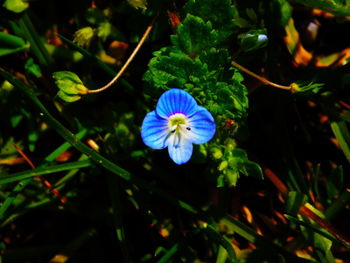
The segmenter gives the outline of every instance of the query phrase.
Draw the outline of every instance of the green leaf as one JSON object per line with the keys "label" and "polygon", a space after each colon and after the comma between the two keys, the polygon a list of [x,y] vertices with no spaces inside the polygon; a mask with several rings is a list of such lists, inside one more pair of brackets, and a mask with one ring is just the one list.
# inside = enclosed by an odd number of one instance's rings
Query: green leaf
{"label": "green leaf", "polygon": [[3,3],[3,7],[4,7],[10,11],[17,13],[23,12],[25,10],[29,7],[29,5],[28,1],[24,0],[7,0]]}
{"label": "green leaf", "polygon": [[171,37],[172,42],[175,48],[192,58],[199,56],[202,52],[211,48],[216,45],[217,34],[215,30],[214,32],[211,25],[209,22],[205,23],[201,18],[188,14],[182,24],[178,25],[177,34]]}
{"label": "green leaf", "polygon": [[36,64],[35,64],[33,59],[31,58],[30,58],[26,61],[25,66],[25,70],[30,74],[36,77],[37,78],[38,78],[42,75],[40,67]]}
{"label": "green leaf", "polygon": [[207,66],[198,59],[193,60],[189,57],[181,53],[170,52],[167,48],[155,53],[156,57],[152,58],[149,64],[149,70],[145,73],[144,78],[145,81],[149,82],[152,86],[159,87],[165,90],[171,88],[183,88],[186,83],[190,83],[195,84],[201,82],[201,78],[209,74]]}
{"label": "green leaf", "polygon": [[243,174],[247,176],[252,176],[259,179],[263,179],[264,178],[262,169],[259,164],[256,163],[248,160],[240,164],[239,171]]}
{"label": "green leaf", "polygon": [[317,233],[314,233],[313,236],[314,242],[314,246],[321,261],[321,262],[328,263],[335,263],[335,259],[332,253],[331,248],[333,243],[332,240],[329,239]]}
{"label": "green leaf", "polygon": [[[263,179],[263,173],[261,167],[256,163],[248,160],[248,156],[245,150],[239,148],[235,148],[234,142],[229,139],[225,142],[226,148],[222,158],[219,159],[220,163],[218,167],[219,175],[217,178],[217,187],[222,187],[224,186],[231,187],[235,186],[240,175],[242,174],[246,176],[253,176],[259,179]],[[215,145],[210,151],[214,151],[218,148]]]}
{"label": "green leaf", "polygon": [[77,95],[68,94],[62,91],[58,91],[57,96],[64,101],[69,103],[77,101],[81,99],[81,96]]}
{"label": "green leaf", "polygon": [[334,169],[331,172],[326,185],[328,195],[330,199],[333,199],[336,195],[340,194],[340,193],[344,186],[344,177],[343,166],[339,166]]}
{"label": "green leaf", "polygon": [[286,205],[286,212],[292,215],[297,215],[300,207],[306,203],[308,199],[308,198],[305,194],[298,192],[294,191],[290,191],[288,194],[288,197]]}
{"label": "green leaf", "polygon": [[273,6],[273,7],[275,10],[279,10],[278,14],[279,14],[280,25],[284,28],[287,24],[292,15],[292,12],[293,10],[291,6],[287,0],[276,0],[272,2]]}
{"label": "green leaf", "polygon": [[85,161],[80,161],[62,164],[49,166],[50,167],[45,167],[33,169],[5,176],[0,177],[0,184],[4,184],[12,182],[18,181],[36,176],[64,171],[68,170],[81,168],[90,166],[91,164],[92,163],[88,160],[83,160]]}
{"label": "green leaf", "polygon": [[38,62],[41,66],[47,66],[52,65],[53,61],[53,60],[45,46],[46,40],[41,37],[37,31],[30,18],[28,14],[28,13],[25,12],[18,20],[17,24],[21,33],[26,40],[30,43],[30,48],[36,57]]}
{"label": "green leaf", "polygon": [[28,51],[30,47],[30,44],[25,42],[22,38],[13,35],[0,32],[0,45],[1,43],[0,52],[0,56],[3,56],[23,51]]}
{"label": "green leaf", "polygon": [[1,32],[0,33],[0,44],[5,46],[17,48],[22,47],[26,45],[26,42],[21,38],[17,36]]}
{"label": "green leaf", "polygon": [[238,13],[235,7],[230,0],[203,0],[199,1],[193,0],[189,0],[184,7],[185,12],[197,16],[201,18],[206,22],[210,22],[212,24],[213,28],[218,30],[218,37],[219,41],[227,39],[229,35],[235,32],[238,27],[235,20],[238,18]]}
{"label": "green leaf", "polygon": [[321,9],[327,12],[329,12],[339,16],[349,16],[350,14],[350,1],[348,0],[330,0],[326,1],[322,0],[307,0],[309,1],[301,0],[295,0],[291,1],[293,2],[310,7],[315,8]]}
{"label": "green leaf", "polygon": [[219,233],[213,226],[209,225],[206,226],[201,229],[207,234],[209,238],[223,247],[224,247],[229,257],[231,263],[232,262],[236,262],[237,260],[236,254],[234,250],[230,241],[224,236]]}
{"label": "green leaf", "polygon": [[138,8],[146,9],[147,7],[147,0],[127,0],[129,4],[137,9]]}
{"label": "green leaf", "polygon": [[311,96],[316,94],[321,90],[324,85],[325,84],[319,83],[303,83],[299,82],[301,83],[293,83],[290,85],[291,89],[291,92],[298,95],[307,96]]}
{"label": "green leaf", "polygon": [[347,127],[345,122],[343,121],[334,122],[336,121],[332,122],[331,123],[331,127],[334,134],[339,143],[340,147],[348,161],[350,162],[350,134]]}

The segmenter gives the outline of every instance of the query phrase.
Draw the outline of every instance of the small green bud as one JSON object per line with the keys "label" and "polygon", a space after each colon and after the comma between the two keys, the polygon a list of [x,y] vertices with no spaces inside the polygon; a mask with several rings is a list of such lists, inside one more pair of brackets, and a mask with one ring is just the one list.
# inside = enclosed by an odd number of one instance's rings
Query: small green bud
{"label": "small green bud", "polygon": [[300,91],[299,85],[295,83],[291,83],[289,87],[290,87],[292,93],[296,93]]}
{"label": "small green bud", "polygon": [[97,36],[101,38],[103,40],[101,41],[106,41],[107,37],[111,34],[112,29],[112,25],[107,21],[100,23],[97,29]]}
{"label": "small green bud", "polygon": [[95,34],[95,30],[93,28],[89,27],[84,27],[75,32],[73,42],[82,47],[89,47],[93,38]]}
{"label": "small green bud", "polygon": [[213,158],[217,160],[222,158],[223,154],[221,150],[219,148],[215,147],[211,149],[211,153]]}
{"label": "small green bud", "polygon": [[236,142],[232,139],[229,138],[225,140],[225,143],[227,150],[232,151],[236,146]]}
{"label": "small green bud", "polygon": [[228,186],[235,186],[239,177],[239,172],[236,170],[226,169],[225,172],[225,178]]}
{"label": "small green bud", "polygon": [[55,78],[55,82],[59,89],[59,91],[57,95],[63,100],[67,102],[73,102],[78,100],[82,97],[80,96],[88,93],[88,89],[85,87],[80,79],[75,73],[68,71],[62,71],[60,72],[55,72],[53,75],[54,80]]}
{"label": "small green bud", "polygon": [[218,169],[220,171],[221,171],[225,169],[228,165],[228,162],[227,161],[223,161],[219,164]]}

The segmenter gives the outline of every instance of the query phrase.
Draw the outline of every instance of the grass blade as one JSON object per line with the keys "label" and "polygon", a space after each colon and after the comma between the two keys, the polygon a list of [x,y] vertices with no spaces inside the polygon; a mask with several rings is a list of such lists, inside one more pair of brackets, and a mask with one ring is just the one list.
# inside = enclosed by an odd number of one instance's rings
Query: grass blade
{"label": "grass blade", "polygon": [[12,182],[18,181],[36,176],[64,171],[65,171],[73,169],[77,169],[91,166],[91,162],[89,160],[85,160],[83,161],[79,161],[56,165],[45,167],[38,168],[25,171],[5,176],[1,177],[0,180],[0,184],[4,184]]}
{"label": "grass blade", "polygon": [[350,163],[350,150],[349,146],[350,142],[350,135],[348,130],[344,121],[338,121],[336,122],[331,122],[331,128],[335,136],[339,143],[340,147],[345,155],[345,156]]}
{"label": "grass blade", "polygon": [[212,239],[221,246],[225,249],[229,257],[231,263],[232,262],[233,263],[237,261],[237,258],[234,250],[231,244],[224,236],[217,232],[213,226],[209,225],[208,226],[203,228],[203,231]]}

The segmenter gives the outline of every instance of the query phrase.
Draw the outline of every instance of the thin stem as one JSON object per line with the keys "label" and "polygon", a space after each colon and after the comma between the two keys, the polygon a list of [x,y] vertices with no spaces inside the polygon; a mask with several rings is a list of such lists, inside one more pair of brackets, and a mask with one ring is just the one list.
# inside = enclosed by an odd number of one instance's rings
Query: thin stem
{"label": "thin stem", "polygon": [[101,88],[99,89],[92,90],[88,90],[88,93],[98,93],[103,91],[107,89],[115,83],[121,76],[134,58],[137,53],[147,38],[151,31],[153,27],[155,20],[155,18],[149,26],[148,26],[145,32],[132,53],[121,69],[119,71],[115,77],[107,84]]}
{"label": "thin stem", "polygon": [[291,86],[287,86],[281,85],[274,83],[263,77],[254,73],[246,68],[242,66],[234,61],[231,62],[233,66],[246,73],[259,80],[263,83],[267,85],[269,85],[280,89],[287,90],[292,90],[292,88]]}

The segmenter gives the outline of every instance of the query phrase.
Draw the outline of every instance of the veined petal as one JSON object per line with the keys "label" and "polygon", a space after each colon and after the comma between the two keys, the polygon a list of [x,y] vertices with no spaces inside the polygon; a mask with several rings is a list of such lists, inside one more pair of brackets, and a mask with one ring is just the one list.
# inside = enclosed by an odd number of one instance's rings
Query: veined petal
{"label": "veined petal", "polygon": [[168,149],[169,155],[174,162],[179,165],[183,164],[187,162],[188,162],[191,157],[193,150],[193,146],[191,142],[184,137],[179,133],[176,133],[171,136],[168,141]]}
{"label": "veined petal", "polygon": [[181,113],[187,116],[190,116],[195,113],[196,109],[198,106],[195,100],[190,94],[183,90],[179,89],[170,89],[161,95],[156,107],[156,111],[159,116],[163,118],[167,118],[172,115],[176,113]]}
{"label": "veined petal", "polygon": [[166,142],[168,138],[169,130],[168,132],[167,120],[162,118],[157,115],[155,111],[152,111],[146,115],[144,120],[143,121],[141,131],[141,136],[143,141],[147,146],[152,148],[155,149],[162,149],[166,147],[167,146]]}
{"label": "veined petal", "polygon": [[202,144],[208,142],[214,136],[216,128],[216,126],[213,118],[209,111],[204,108],[200,106],[197,107],[197,112],[191,116],[189,118],[189,124],[191,129],[189,133],[188,132],[188,137],[191,142],[195,144]]}

